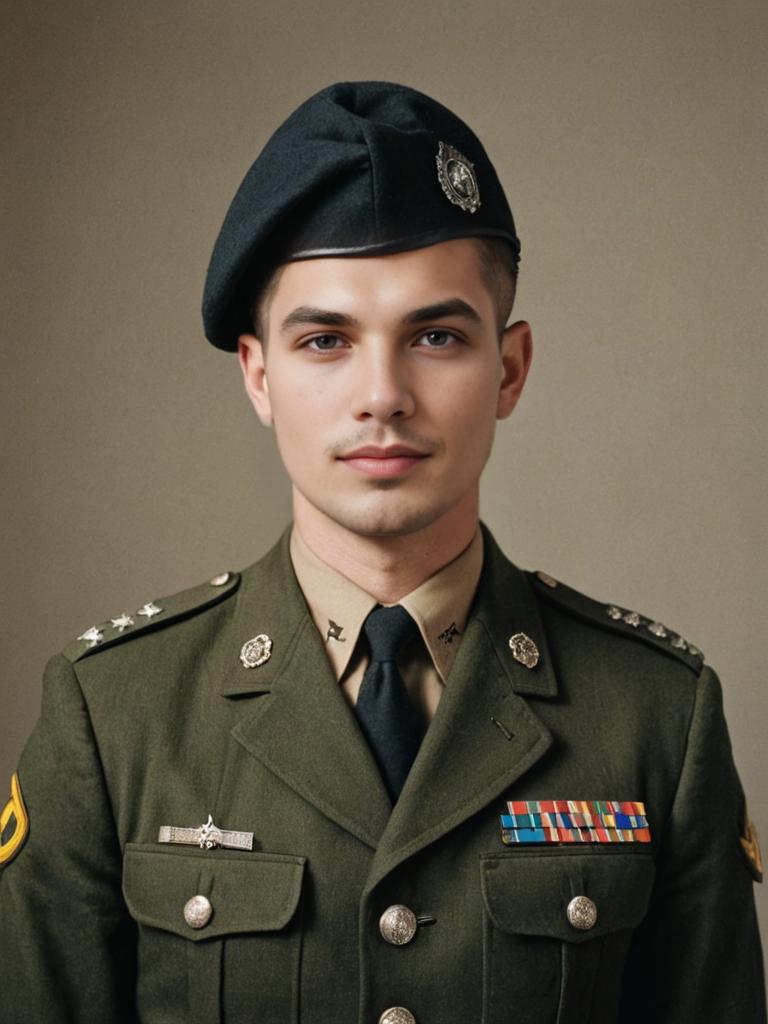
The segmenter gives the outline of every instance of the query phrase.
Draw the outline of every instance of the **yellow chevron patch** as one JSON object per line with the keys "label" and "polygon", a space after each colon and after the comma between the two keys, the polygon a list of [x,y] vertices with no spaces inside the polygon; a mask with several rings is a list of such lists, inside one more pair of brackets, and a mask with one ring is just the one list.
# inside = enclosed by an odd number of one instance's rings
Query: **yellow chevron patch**
{"label": "yellow chevron patch", "polygon": [[743,830],[744,835],[740,837],[741,848],[746,858],[750,873],[757,882],[763,882],[763,863],[756,829],[749,817],[745,805]]}
{"label": "yellow chevron patch", "polygon": [[29,819],[22,797],[18,774],[14,773],[11,778],[11,797],[0,814],[0,868],[4,867],[14,858],[21,848],[27,836],[29,829]]}

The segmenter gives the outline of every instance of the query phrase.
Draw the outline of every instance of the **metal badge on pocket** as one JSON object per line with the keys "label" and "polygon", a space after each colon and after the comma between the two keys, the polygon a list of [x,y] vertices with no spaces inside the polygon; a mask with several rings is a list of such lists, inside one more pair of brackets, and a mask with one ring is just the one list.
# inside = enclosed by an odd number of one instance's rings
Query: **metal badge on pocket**
{"label": "metal badge on pocket", "polygon": [[196,828],[189,828],[174,826],[160,826],[157,842],[186,845],[195,845],[208,850],[219,847],[224,848],[245,850],[250,851],[253,847],[253,833],[219,829],[213,822],[212,817],[209,813],[207,822]]}

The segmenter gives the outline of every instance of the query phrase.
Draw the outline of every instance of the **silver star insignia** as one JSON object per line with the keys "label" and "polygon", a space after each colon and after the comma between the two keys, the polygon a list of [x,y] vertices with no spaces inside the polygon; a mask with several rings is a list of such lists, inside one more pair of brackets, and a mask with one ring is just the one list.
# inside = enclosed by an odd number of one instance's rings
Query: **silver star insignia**
{"label": "silver star insignia", "polygon": [[103,634],[96,625],[89,628],[76,639],[88,642],[89,649],[90,648],[94,647],[103,641]]}
{"label": "silver star insignia", "polygon": [[146,603],[143,607],[138,610],[138,614],[149,619],[160,613],[164,610],[152,601]]}
{"label": "silver star insignia", "polygon": [[123,613],[116,618],[111,619],[111,625],[121,633],[125,630],[126,627],[134,625],[134,619],[126,613]]}

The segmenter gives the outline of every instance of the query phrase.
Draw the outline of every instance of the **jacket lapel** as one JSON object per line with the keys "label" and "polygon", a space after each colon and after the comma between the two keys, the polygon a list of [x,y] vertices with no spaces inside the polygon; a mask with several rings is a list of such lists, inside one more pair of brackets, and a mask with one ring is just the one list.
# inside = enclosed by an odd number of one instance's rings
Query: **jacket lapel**
{"label": "jacket lapel", "polygon": [[[368,880],[369,889],[403,860],[434,841],[489,804],[544,756],[553,739],[521,694],[551,697],[557,693],[557,683],[536,601],[524,575],[505,558],[484,527],[485,554],[483,571],[462,642],[434,719],[379,844]],[[541,658],[532,670],[515,661],[509,646],[509,636],[522,631],[536,643]]]}
{"label": "jacket lapel", "polygon": [[[256,702],[247,701],[244,715],[231,733],[246,750],[327,817],[374,849],[391,814],[391,803],[372,756],[330,666],[321,639],[313,623],[291,566],[288,529],[276,547],[244,575],[233,618],[215,645],[226,648],[229,666],[221,689],[228,699],[241,699],[247,695],[261,694]],[[264,633],[272,640],[272,652],[266,664],[249,670],[240,664],[237,654],[245,640]]]}
{"label": "jacket lapel", "polygon": [[[289,555],[289,530],[261,561],[244,573],[232,618],[223,626],[207,662],[225,698],[239,700],[258,693],[258,701],[245,701],[244,713],[231,734],[254,757],[331,820],[376,851],[369,881],[370,887],[403,860],[450,831],[498,797],[545,754],[553,740],[523,697],[555,697],[558,688],[536,600],[524,575],[505,558],[484,526],[484,567],[462,642],[440,703],[402,793],[394,808],[352,711],[338,685],[296,579]],[[244,669],[237,656],[243,642],[258,634],[268,634],[273,644],[269,660],[258,668]],[[539,665],[530,670],[514,660],[508,638],[519,631],[529,635],[540,651]],[[222,657],[227,657],[222,683]]]}

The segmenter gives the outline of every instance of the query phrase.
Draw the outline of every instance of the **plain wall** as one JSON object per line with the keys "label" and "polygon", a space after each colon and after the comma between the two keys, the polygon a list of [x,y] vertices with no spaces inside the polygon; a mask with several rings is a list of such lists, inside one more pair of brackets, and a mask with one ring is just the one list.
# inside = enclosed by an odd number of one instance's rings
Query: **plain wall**
{"label": "plain wall", "polygon": [[[289,491],[269,432],[259,427],[242,391],[236,361],[204,342],[198,310],[207,260],[226,207],[245,170],[276,126],[311,92],[342,78],[387,78],[427,90],[465,117],[484,141],[510,197],[524,246],[517,314],[531,321],[537,346],[528,390],[512,419],[501,425],[483,488],[483,516],[509,555],[522,566],[543,569],[592,595],[659,618],[700,645],[722,678],[735,755],[758,829],[768,836],[765,673],[766,555],[764,394],[766,389],[766,124],[768,8],[763,0],[637,0],[446,3],[162,0],[49,3],[2,4],[2,280],[3,678],[0,684],[0,779],[7,779],[38,711],[45,659],[93,623],[254,560],[274,541],[290,514]],[[765,889],[757,890],[762,920],[768,920]]]}

